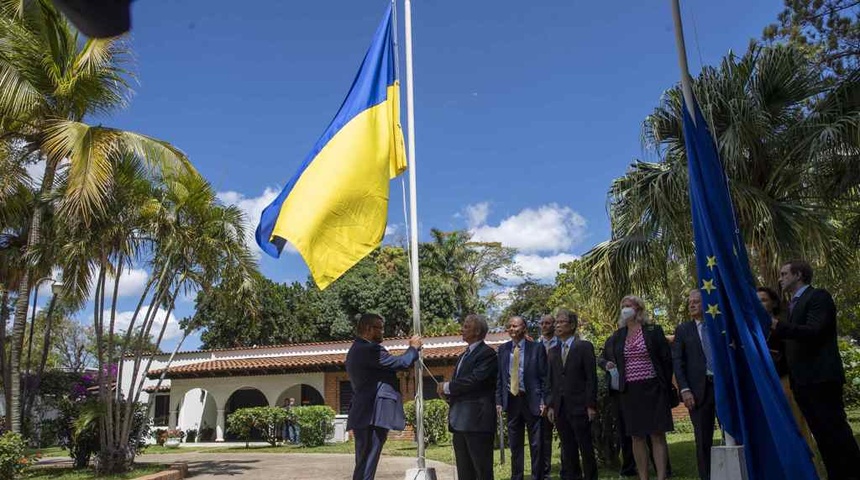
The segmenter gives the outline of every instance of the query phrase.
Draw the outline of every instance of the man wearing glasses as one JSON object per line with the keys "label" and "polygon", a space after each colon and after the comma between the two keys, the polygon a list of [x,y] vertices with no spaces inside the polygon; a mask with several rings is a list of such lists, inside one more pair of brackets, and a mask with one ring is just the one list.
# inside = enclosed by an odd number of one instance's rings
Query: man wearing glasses
{"label": "man wearing glasses", "polygon": [[347,430],[352,430],[355,438],[355,465],[353,480],[370,480],[374,479],[380,455],[389,430],[404,430],[405,420],[402,400],[397,381],[396,372],[410,368],[418,358],[418,350],[423,346],[420,336],[413,336],[409,341],[409,347],[403,355],[393,356],[382,346],[384,319],[375,313],[362,314],[357,323],[357,336],[346,357],[346,369],[351,383],[353,394],[348,416]]}

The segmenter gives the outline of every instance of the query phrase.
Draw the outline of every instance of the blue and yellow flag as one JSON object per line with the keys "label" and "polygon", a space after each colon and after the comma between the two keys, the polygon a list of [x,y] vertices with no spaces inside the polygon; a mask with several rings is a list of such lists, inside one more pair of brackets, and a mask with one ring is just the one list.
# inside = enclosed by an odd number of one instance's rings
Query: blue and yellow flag
{"label": "blue and yellow flag", "polygon": [[343,104],[296,174],[291,178],[277,198],[263,211],[256,233],[256,241],[267,254],[277,258],[287,242],[291,243],[303,257],[316,283],[321,289],[325,288],[378,246],[382,242],[387,220],[390,180],[406,170],[406,160],[400,123],[399,86],[395,71],[395,54],[393,42],[392,10],[389,6],[350,90]]}
{"label": "blue and yellow flag", "polygon": [[696,250],[696,262],[703,302],[706,331],[711,344],[717,414],[723,429],[744,446],[749,480],[812,480],[818,478],[812,460],[812,455],[796,424],[774,367],[764,335],[770,328],[770,319],[757,298],[755,281],[750,269],[746,249],[734,217],[732,204],[723,169],[715,145],[699,107],[694,102],[695,122],[688,112],[687,104],[683,105],[683,128],[688,164],[690,197]]}

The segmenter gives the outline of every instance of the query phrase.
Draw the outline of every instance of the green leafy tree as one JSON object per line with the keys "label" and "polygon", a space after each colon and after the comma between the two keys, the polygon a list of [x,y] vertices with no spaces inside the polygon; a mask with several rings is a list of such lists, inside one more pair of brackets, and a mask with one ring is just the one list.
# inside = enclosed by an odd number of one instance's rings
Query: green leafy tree
{"label": "green leafy tree", "polygon": [[[839,238],[839,227],[831,215],[836,207],[856,212],[860,178],[856,171],[858,97],[856,77],[848,77],[833,85],[823,81],[813,65],[796,49],[779,45],[773,48],[752,47],[743,57],[727,56],[718,67],[706,67],[694,83],[694,90],[715,135],[733,199],[737,220],[748,249],[752,268],[763,285],[776,285],[780,262],[797,256],[815,260],[830,269],[840,269],[850,251]],[[635,162],[624,177],[614,180],[609,194],[612,237],[583,255],[584,269],[589,272],[592,294],[605,300],[610,311],[625,293],[633,293],[665,303],[660,311],[678,312],[683,295],[695,277],[687,175],[687,161],[681,125],[681,89],[673,88],[665,94],[660,106],[644,121],[644,144],[660,158],[658,162]]]}
{"label": "green leafy tree", "polygon": [[419,251],[421,266],[431,274],[448,281],[455,298],[455,314],[457,319],[461,319],[470,313],[483,313],[494,304],[496,293],[491,289],[503,285],[506,278],[522,276],[514,260],[516,249],[505,247],[497,242],[474,242],[470,233],[466,231],[443,232],[437,229],[431,229],[433,241],[421,245]]}
{"label": "green leafy tree", "polygon": [[510,316],[520,316],[529,321],[535,321],[539,320],[541,316],[550,312],[549,307],[550,299],[554,291],[553,286],[543,284],[533,281],[525,281],[514,288],[510,295],[510,303],[503,311],[499,320],[499,324],[504,324]]}
{"label": "green leafy tree", "polygon": [[802,50],[814,60],[817,65],[838,75],[857,69],[860,56],[860,24],[858,18],[860,3],[856,0],[785,0],[785,7],[778,16],[778,21],[764,28],[763,38],[768,41],[785,41]]}
{"label": "green leafy tree", "polygon": [[[0,152],[18,151],[14,159],[18,164],[44,161],[45,167],[27,223],[24,249],[28,256],[34,255],[40,245],[51,242],[56,236],[43,222],[55,211],[62,219],[75,219],[87,224],[96,216],[104,213],[117,159],[124,155],[135,156],[153,170],[168,168],[191,168],[184,155],[168,143],[135,133],[84,123],[92,115],[105,116],[125,106],[129,95],[129,85],[133,77],[124,64],[130,54],[123,39],[98,39],[84,40],[47,0],[24,2],[4,2],[0,14],[0,137]],[[21,395],[19,380],[22,340],[26,322],[27,302],[34,277],[39,279],[38,272],[26,267],[20,271],[12,328],[12,341],[8,366],[10,381],[9,424],[13,431],[20,431]],[[61,164],[69,166],[57,176]]]}

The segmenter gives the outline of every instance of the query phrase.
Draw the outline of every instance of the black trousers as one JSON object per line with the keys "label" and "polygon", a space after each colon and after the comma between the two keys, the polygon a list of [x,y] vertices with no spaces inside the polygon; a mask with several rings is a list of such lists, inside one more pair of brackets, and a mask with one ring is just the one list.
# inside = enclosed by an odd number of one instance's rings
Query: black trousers
{"label": "black trousers", "polygon": [[711,449],[715,427],[716,410],[713,380],[709,379],[706,383],[704,398],[700,399],[696,398],[696,405],[694,409],[690,411],[690,415],[693,426],[696,445],[697,464],[700,479],[705,480],[710,480]]}
{"label": "black trousers", "polygon": [[[597,480],[597,465],[591,431],[591,424],[585,412],[580,413],[567,411],[563,401],[556,421],[560,438],[564,447],[565,454],[562,458],[562,468],[565,473],[561,480]],[[582,458],[582,466],[580,466],[580,454]]]}
{"label": "black trousers", "polygon": [[[542,438],[541,451],[543,471],[543,478],[547,480],[551,479],[553,444],[553,435],[555,428],[554,424],[550,422],[546,416],[541,418],[541,436]],[[564,459],[565,453],[563,442],[559,444],[560,453],[560,457]],[[565,479],[566,473],[563,463],[560,470],[560,477]]]}
{"label": "black trousers", "polygon": [[805,418],[818,447],[827,471],[829,480],[851,480],[860,479],[860,452],[847,419],[843,399],[843,385],[837,382],[827,382],[808,386],[793,386],[792,389],[799,407]]}
{"label": "black trousers", "polygon": [[516,396],[509,396],[507,414],[507,422],[508,438],[511,454],[511,480],[524,480],[524,440],[526,429],[528,433],[528,439],[531,462],[531,479],[536,480],[542,480],[544,476],[544,460],[542,452],[541,418],[532,414],[528,406],[528,401],[524,394]]}
{"label": "black trousers", "polygon": [[456,460],[457,476],[458,480],[493,480],[494,476],[493,467],[493,453],[494,433],[467,433],[453,432],[453,444]]}
{"label": "black trousers", "polygon": [[355,467],[353,476],[353,480],[373,480],[375,476],[377,467],[382,449],[387,438],[389,429],[371,426],[367,428],[355,429],[353,432],[355,439]]}

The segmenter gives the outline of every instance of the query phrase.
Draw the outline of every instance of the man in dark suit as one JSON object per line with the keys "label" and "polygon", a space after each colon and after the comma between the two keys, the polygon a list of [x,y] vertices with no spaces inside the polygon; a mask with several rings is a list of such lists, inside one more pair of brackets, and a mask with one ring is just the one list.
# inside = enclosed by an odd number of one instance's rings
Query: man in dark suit
{"label": "man in dark suit", "polygon": [[847,419],[843,399],[843,388],[845,377],[837,340],[836,307],[829,292],[811,286],[813,272],[811,267],[806,261],[792,261],[782,266],[780,273],[780,287],[790,295],[788,321],[773,320],[774,333],[785,341],[790,383],[797,403],[807,422],[820,451],[830,480],[860,479],[860,452]]}
{"label": "man in dark suit", "polygon": [[360,317],[357,327],[358,335],[346,356],[346,369],[352,386],[353,396],[348,415],[347,429],[352,430],[355,438],[355,465],[353,480],[372,480],[375,476],[379,458],[389,430],[404,430],[405,420],[401,396],[398,390],[396,372],[407,369],[417,360],[422,341],[419,336],[413,336],[409,341],[409,348],[401,356],[392,356],[381,344],[383,337],[383,318],[375,314],[365,314]]}
{"label": "man in dark suit", "polygon": [[507,413],[508,438],[511,452],[511,480],[522,480],[524,476],[524,430],[528,430],[531,464],[531,476],[533,480],[542,480],[544,471],[541,447],[541,420],[545,406],[545,379],[547,371],[546,350],[539,344],[525,338],[527,329],[525,321],[519,315],[509,318],[507,329],[512,340],[502,345],[498,351],[498,377],[496,385],[496,407],[500,415],[502,411]]}
{"label": "man in dark suit", "polygon": [[[596,357],[593,346],[590,342],[576,339],[574,334],[578,325],[578,315],[565,309],[557,311],[555,327],[559,343],[551,349],[548,360],[549,366],[547,403],[549,408],[548,416],[556,425],[565,453],[562,459],[563,470],[567,476],[564,480],[582,479],[587,480],[597,480],[597,466],[591,431],[591,421],[596,417],[597,392]],[[582,469],[580,465],[579,455],[582,455]]]}
{"label": "man in dark suit", "polygon": [[493,480],[493,443],[496,423],[495,396],[495,388],[498,372],[497,353],[483,341],[489,330],[486,318],[481,315],[472,314],[467,316],[461,327],[462,338],[468,345],[467,349],[459,358],[451,381],[440,384],[437,389],[438,393],[449,401],[449,429],[453,434],[453,444],[456,460],[457,474],[458,480]]}
{"label": "man in dark suit", "polygon": [[[541,418],[541,434],[542,438],[541,451],[544,475],[543,478],[550,479],[551,477],[554,425],[548,419],[545,411]],[[541,336],[537,341],[545,350],[548,355],[551,348],[558,344],[558,339],[555,335],[555,317],[551,314],[547,314],[542,317],[540,322]],[[565,455],[563,445],[560,445],[560,455],[562,459]],[[560,476],[565,479],[566,473],[563,468],[560,471]]]}
{"label": "man in dark suit", "polygon": [[714,394],[713,373],[710,367],[711,354],[709,338],[704,328],[701,291],[697,289],[689,291],[688,310],[691,320],[681,324],[676,328],[672,349],[674,373],[679,386],[682,399],[689,412],[694,430],[699,477],[704,480],[710,480],[710,456],[715,426],[716,407]]}

